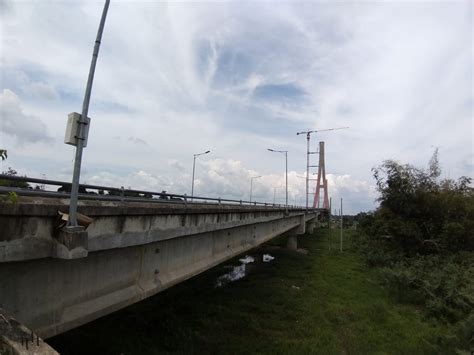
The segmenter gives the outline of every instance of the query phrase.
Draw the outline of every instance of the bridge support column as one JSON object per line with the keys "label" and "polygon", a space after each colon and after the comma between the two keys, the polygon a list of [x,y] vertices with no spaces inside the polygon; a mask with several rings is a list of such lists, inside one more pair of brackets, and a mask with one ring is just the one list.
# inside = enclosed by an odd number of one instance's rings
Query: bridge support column
{"label": "bridge support column", "polygon": [[300,218],[300,224],[295,228],[289,231],[288,236],[287,244],[287,248],[291,250],[296,250],[298,249],[297,236],[305,233],[306,229],[306,223],[305,216],[303,213]]}
{"label": "bridge support column", "polygon": [[297,234],[291,234],[288,236],[287,243],[287,249],[292,250],[297,250],[298,248],[297,238]]}

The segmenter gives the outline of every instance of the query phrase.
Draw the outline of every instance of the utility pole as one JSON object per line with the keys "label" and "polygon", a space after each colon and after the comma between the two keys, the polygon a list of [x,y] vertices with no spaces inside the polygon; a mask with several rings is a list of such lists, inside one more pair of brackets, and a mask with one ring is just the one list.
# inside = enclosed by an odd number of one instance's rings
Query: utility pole
{"label": "utility pole", "polygon": [[343,250],[343,200],[341,197],[340,214],[340,252],[344,251]]}
{"label": "utility pole", "polygon": [[82,113],[77,123],[76,151],[75,155],[73,177],[71,189],[68,224],[67,227],[76,228],[78,227],[77,218],[77,206],[82,155],[85,136],[84,138],[85,127],[88,123],[88,112],[91,93],[95,70],[97,60],[102,36],[110,0],[106,0],[104,6],[95,43],[86,88],[82,109]]}
{"label": "utility pole", "polygon": [[330,199],[329,211],[328,228],[328,234],[329,250],[333,249],[332,248],[331,240],[332,242],[331,235],[331,228],[332,210],[332,196]]}
{"label": "utility pole", "polygon": [[330,197],[329,207],[329,211],[328,226],[329,230],[331,228],[332,214],[332,197]]}
{"label": "utility pole", "polygon": [[310,149],[310,137],[312,133],[314,133],[326,131],[330,131],[350,128],[348,127],[337,127],[339,128],[334,128],[318,130],[309,130],[295,133],[298,135],[302,134],[306,134],[307,144],[307,151],[306,156],[307,154],[306,173],[306,189],[305,187],[306,195],[306,209],[308,209],[308,205],[309,185],[309,168],[312,167],[318,167],[316,166],[311,166],[310,163],[310,154],[316,154],[319,152],[311,152]]}

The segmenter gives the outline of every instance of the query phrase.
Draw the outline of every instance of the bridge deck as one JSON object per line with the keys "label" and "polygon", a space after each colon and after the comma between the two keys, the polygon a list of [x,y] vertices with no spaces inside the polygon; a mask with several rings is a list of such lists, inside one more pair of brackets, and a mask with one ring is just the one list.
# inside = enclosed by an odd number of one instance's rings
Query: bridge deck
{"label": "bridge deck", "polygon": [[314,210],[306,211],[302,208],[285,209],[272,206],[256,206],[233,204],[120,202],[116,201],[79,201],[79,212],[93,219],[85,232],[78,235],[65,235],[57,212],[67,212],[69,199],[27,197],[20,196],[18,203],[0,203],[0,305],[20,321],[44,337],[50,337],[114,311],[152,295],[284,233],[293,235],[305,233],[306,224],[313,225],[320,211]]}

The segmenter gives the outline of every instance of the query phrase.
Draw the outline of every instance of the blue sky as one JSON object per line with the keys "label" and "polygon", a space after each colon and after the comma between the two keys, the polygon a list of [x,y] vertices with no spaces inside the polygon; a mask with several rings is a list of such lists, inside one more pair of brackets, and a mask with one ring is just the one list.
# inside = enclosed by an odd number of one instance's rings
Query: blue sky
{"label": "blue sky", "polygon": [[[352,128],[313,136],[313,149],[320,139],[326,142],[326,158],[330,192],[334,199],[345,197],[350,214],[374,208],[376,195],[370,169],[387,158],[426,167],[435,146],[439,146],[445,177],[473,176],[473,50],[472,5],[471,1],[325,2],[183,2],[111,1],[101,47],[89,114],[92,120],[88,146],[84,153],[82,182],[184,193],[190,193],[193,154],[210,149],[211,153],[198,159],[195,194],[237,198],[248,198],[251,175],[263,175],[255,183],[255,199],[273,201],[273,187],[284,185],[284,157],[267,152],[266,148],[289,150],[289,202],[304,203],[304,179],[298,178],[305,173],[305,139],[296,131],[346,126]],[[71,180],[73,148],[62,143],[68,112],[80,111],[94,41],[102,8],[103,1],[22,1],[0,0],[0,73],[0,147],[9,151],[9,157],[2,167],[11,166],[23,174]],[[284,188],[277,190],[277,200],[284,202]]]}

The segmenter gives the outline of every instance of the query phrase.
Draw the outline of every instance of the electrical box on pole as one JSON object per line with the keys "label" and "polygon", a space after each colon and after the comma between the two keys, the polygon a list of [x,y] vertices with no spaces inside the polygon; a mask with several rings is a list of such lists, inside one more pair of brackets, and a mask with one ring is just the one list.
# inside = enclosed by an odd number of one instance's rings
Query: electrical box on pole
{"label": "electrical box on pole", "polygon": [[[88,136],[90,124],[90,119],[91,118],[87,117],[83,120],[81,120],[81,114],[75,112],[68,114],[68,117],[64,142],[66,144],[77,146],[77,140],[81,138],[83,139],[83,147],[85,148],[87,145]],[[84,137],[78,137],[79,131],[79,125],[81,124],[85,125],[82,131]]]}

